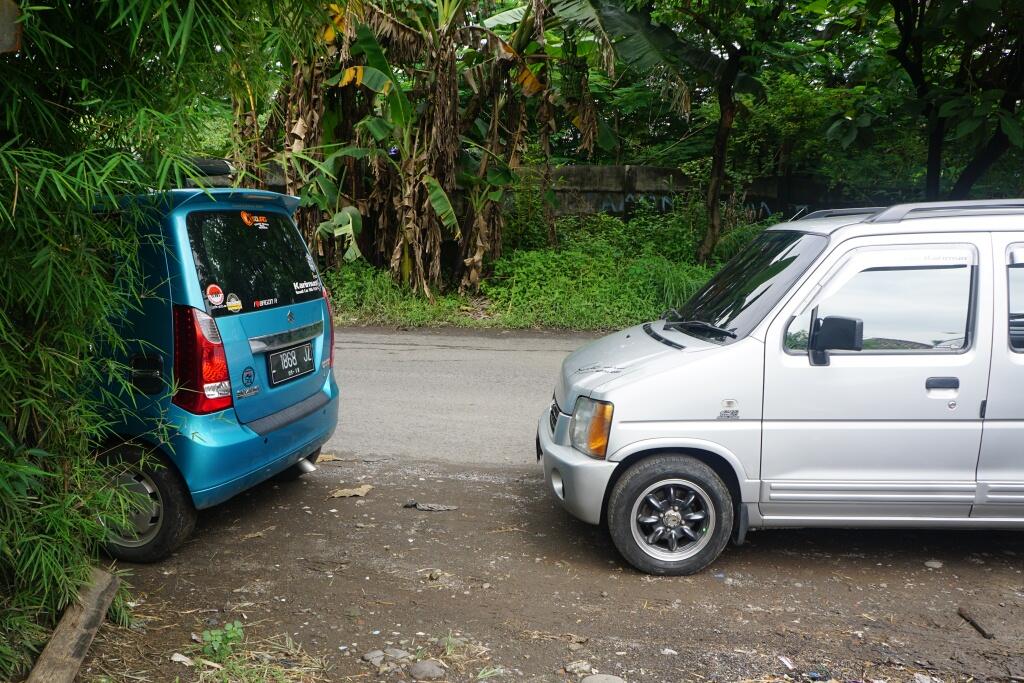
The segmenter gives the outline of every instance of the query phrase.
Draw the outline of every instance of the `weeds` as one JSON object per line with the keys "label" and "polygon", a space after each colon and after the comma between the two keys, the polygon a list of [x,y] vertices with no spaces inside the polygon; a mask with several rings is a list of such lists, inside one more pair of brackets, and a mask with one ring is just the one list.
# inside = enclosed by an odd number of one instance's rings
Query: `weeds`
{"label": "weeds", "polygon": [[[434,304],[397,286],[387,274],[364,263],[349,264],[323,275],[332,295],[339,322],[372,325],[490,327],[522,328],[605,329],[622,327],[658,317],[668,307],[681,305],[708,280],[715,270],[691,262],[699,240],[700,217],[691,205],[685,204],[670,214],[657,214],[644,208],[629,222],[607,215],[561,218],[557,224],[562,246],[513,250],[492,264],[492,274],[481,285],[482,298],[470,298],[451,294],[439,297]],[[731,230],[723,242],[730,250],[739,248],[763,227],[758,224]],[[536,243],[537,234],[527,239],[518,233],[521,243]]]}
{"label": "weeds", "polygon": [[206,630],[201,634],[202,643],[197,654],[191,658],[185,658],[198,672],[198,680],[202,683],[261,683],[268,680],[277,683],[312,683],[325,680],[327,666],[324,660],[310,656],[287,635],[263,640],[254,640],[247,638],[241,621],[235,621],[226,625],[221,629]]}

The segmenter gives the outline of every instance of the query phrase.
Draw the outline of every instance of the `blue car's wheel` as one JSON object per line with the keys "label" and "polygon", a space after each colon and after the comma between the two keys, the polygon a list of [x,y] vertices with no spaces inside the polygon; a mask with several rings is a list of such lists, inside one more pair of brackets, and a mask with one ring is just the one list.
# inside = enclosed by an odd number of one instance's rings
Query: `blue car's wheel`
{"label": "blue car's wheel", "polygon": [[109,528],[107,551],[112,557],[126,561],[144,563],[157,561],[169,555],[187,539],[194,527],[197,515],[185,483],[176,470],[155,453],[148,453],[145,458],[141,449],[126,444],[107,457],[114,470],[114,485],[130,493],[131,508],[126,525]]}

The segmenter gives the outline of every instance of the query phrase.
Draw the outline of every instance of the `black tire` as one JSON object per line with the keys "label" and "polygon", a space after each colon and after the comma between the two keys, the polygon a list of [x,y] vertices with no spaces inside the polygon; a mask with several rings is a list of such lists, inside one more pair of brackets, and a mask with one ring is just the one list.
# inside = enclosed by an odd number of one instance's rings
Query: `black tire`
{"label": "black tire", "polygon": [[657,455],[642,460],[629,468],[616,483],[609,498],[607,512],[608,529],[617,549],[631,565],[643,572],[660,575],[687,575],[699,572],[715,560],[728,543],[733,529],[733,502],[727,487],[719,476],[707,465],[692,457],[683,455]]}
{"label": "black tire", "polygon": [[[292,465],[278,474],[274,478],[276,481],[285,482],[296,480],[306,473],[296,465]],[[316,464],[322,449],[318,449],[305,458],[312,464]]]}
{"label": "black tire", "polygon": [[[143,522],[132,531],[112,529],[106,547],[107,553],[115,559],[137,563],[152,563],[165,558],[180,546],[191,534],[196,523],[197,513],[186,484],[175,467],[157,452],[144,453],[138,446],[125,445],[110,454],[107,459],[114,468],[119,484],[139,487],[141,493],[147,493],[153,502],[153,510],[158,517],[150,517],[150,527],[143,533],[138,532]],[[143,516],[140,512],[136,521]]]}

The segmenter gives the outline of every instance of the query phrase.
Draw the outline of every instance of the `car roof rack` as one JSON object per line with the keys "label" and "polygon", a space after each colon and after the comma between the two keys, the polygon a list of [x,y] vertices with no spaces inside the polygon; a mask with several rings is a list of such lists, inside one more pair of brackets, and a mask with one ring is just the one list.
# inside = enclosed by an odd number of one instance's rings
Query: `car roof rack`
{"label": "car roof rack", "polygon": [[1000,210],[1011,210],[1015,212],[1024,212],[1024,199],[992,199],[990,200],[975,200],[947,201],[900,204],[889,207],[869,217],[865,222],[898,222],[905,219],[926,217],[929,212],[982,212]]}
{"label": "car roof rack", "polygon": [[817,210],[802,216],[799,220],[815,219],[828,217],[873,214],[885,210],[886,207],[858,207],[854,208],[844,208]]}

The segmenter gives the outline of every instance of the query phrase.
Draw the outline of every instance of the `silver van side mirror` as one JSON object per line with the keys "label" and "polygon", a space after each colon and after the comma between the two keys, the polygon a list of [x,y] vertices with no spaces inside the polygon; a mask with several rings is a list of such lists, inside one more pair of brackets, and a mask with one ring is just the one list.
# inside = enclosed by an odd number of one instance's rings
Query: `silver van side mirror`
{"label": "silver van side mirror", "polygon": [[828,316],[824,318],[817,318],[813,324],[808,344],[809,358],[812,365],[828,365],[829,361],[828,352],[835,350],[861,351],[863,347],[863,323],[861,319],[836,316]]}

